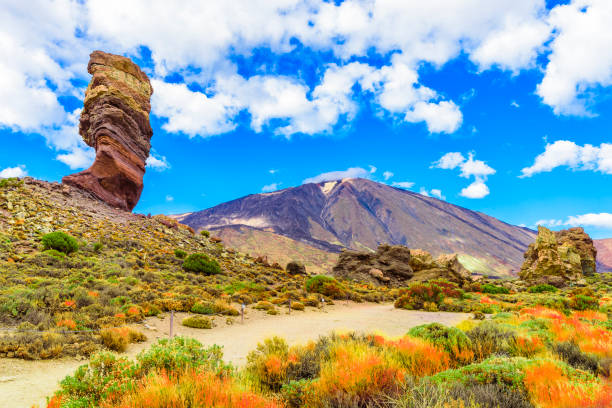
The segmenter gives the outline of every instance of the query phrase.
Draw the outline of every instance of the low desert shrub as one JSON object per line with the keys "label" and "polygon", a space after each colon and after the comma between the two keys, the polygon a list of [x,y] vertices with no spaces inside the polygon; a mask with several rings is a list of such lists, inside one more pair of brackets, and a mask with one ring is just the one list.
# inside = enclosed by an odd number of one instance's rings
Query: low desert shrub
{"label": "low desert shrub", "polygon": [[126,349],[128,344],[138,342],[146,341],[146,336],[143,334],[135,330],[128,327],[121,327],[117,328],[111,328],[103,329],[100,333],[103,345],[111,350],[119,352],[124,352]]}
{"label": "low desert shrub", "polygon": [[536,293],[555,292],[559,290],[555,287],[549,284],[537,284],[539,285],[535,285],[528,288],[528,292],[532,293]]}
{"label": "low desert shrub", "polygon": [[525,387],[535,405],[542,408],[566,408],[579,407],[590,408],[608,407],[612,405],[612,386],[608,383],[601,382],[591,375],[581,371],[575,371],[561,363],[548,360],[543,360],[525,368],[524,383]]}
{"label": "low desert shrub", "polygon": [[203,236],[207,238],[211,237],[210,236],[210,232],[206,230],[202,230],[201,229],[200,234]]}
{"label": "low desert shrub", "polygon": [[300,302],[291,302],[291,308],[292,310],[303,311],[305,308],[304,304]]}
{"label": "low desert shrub", "polygon": [[183,319],[182,324],[184,326],[192,328],[205,329],[212,329],[212,321],[208,317],[200,316],[193,316]]}
{"label": "low desert shrub", "polygon": [[186,257],[187,256],[187,252],[178,248],[174,250],[174,254],[176,258],[182,259]]}
{"label": "low desert shrub", "polygon": [[569,341],[565,342],[555,343],[553,347],[554,352],[564,361],[572,367],[589,371],[595,374],[597,374],[604,368],[600,366],[598,359],[594,355],[583,353],[575,342]]}
{"label": "low desert shrub", "polygon": [[265,388],[276,392],[280,391],[281,387],[289,380],[288,375],[288,369],[291,362],[288,357],[289,353],[289,347],[284,339],[277,337],[273,337],[264,340],[264,342],[258,344],[256,349],[247,355],[247,362],[246,369],[256,380],[259,384]]}
{"label": "low desert shrub", "polygon": [[193,313],[208,315],[211,315],[216,313],[213,304],[209,302],[205,303],[196,303],[192,306],[191,311]]}
{"label": "low desert shrub", "polygon": [[283,404],[272,398],[267,397],[245,390],[230,377],[221,376],[204,370],[196,370],[192,369],[176,373],[157,372],[143,379],[138,388],[129,390],[117,403],[102,403],[101,408],[129,407],[134,408],[163,408],[174,407],[178,408],[195,407],[238,408],[282,408]]}
{"label": "low desert shrub", "polygon": [[495,354],[510,355],[510,350],[514,337],[514,333],[510,330],[506,328],[494,321],[485,321],[466,333],[471,342],[471,346],[476,361],[481,361]]}
{"label": "low desert shrub", "polygon": [[137,356],[141,369],[147,372],[154,370],[164,369],[170,372],[179,371],[190,368],[204,367],[211,370],[216,370],[224,367],[222,360],[222,352],[221,347],[214,345],[208,348],[204,348],[201,343],[194,339],[177,336],[170,339],[161,339],[149,349],[142,352]]}
{"label": "low desert shrub", "polygon": [[578,294],[571,298],[570,305],[572,309],[581,311],[588,310],[597,310],[599,307],[599,301],[594,297]]}
{"label": "low desert shrub", "polygon": [[336,299],[341,299],[345,297],[345,291],[343,287],[335,278],[323,275],[317,275],[307,279],[305,286],[307,291],[313,293],[317,293]]}
{"label": "low desert shrub", "polygon": [[338,343],[331,346],[329,360],[323,362],[318,380],[313,382],[306,399],[304,406],[316,408],[336,407],[340,408],[359,407],[372,407],[398,395],[401,390],[401,383],[404,377],[404,369],[383,350],[371,347],[361,342],[351,342],[349,343]]}
{"label": "low desert shrub", "polygon": [[60,231],[56,231],[43,235],[42,239],[42,243],[45,250],[53,249],[61,252],[65,254],[69,254],[74,252],[78,250],[79,246],[77,241],[74,237],[64,232]]}
{"label": "low desert shrub", "polygon": [[472,349],[472,342],[464,332],[454,327],[447,327],[438,323],[432,323],[423,325],[417,326],[409,330],[408,334],[409,336],[422,338],[443,349],[448,353],[455,364],[463,365],[472,361],[474,356]]}
{"label": "low desert shrub", "polygon": [[481,286],[481,292],[491,294],[507,294],[511,291],[504,287],[486,283],[482,285]]}
{"label": "low desert shrub", "polygon": [[395,308],[414,309],[423,309],[426,302],[427,303],[432,303],[437,305],[437,306],[441,304],[444,298],[444,295],[441,288],[435,284],[429,283],[413,283],[407,288],[400,290],[398,298],[395,303]]}
{"label": "low desert shrub", "polygon": [[196,253],[188,256],[184,261],[182,265],[183,269],[187,271],[209,275],[220,274],[221,270],[219,265],[217,261],[209,258],[206,254]]}

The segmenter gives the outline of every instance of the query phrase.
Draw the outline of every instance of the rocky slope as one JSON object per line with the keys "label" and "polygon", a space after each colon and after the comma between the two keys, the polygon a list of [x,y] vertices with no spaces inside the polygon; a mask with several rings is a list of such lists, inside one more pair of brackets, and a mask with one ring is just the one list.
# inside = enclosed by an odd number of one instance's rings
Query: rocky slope
{"label": "rocky slope", "polygon": [[370,252],[344,251],[340,254],[338,262],[333,269],[333,274],[338,277],[394,287],[408,286],[412,282],[427,282],[432,280],[441,279],[455,283],[461,286],[472,281],[469,271],[462,266],[455,254],[442,254],[436,260],[428,252],[421,250],[411,250],[405,246],[397,245],[392,246],[384,244],[379,246],[375,253]]}
{"label": "rocky slope", "polygon": [[[198,230],[213,229],[216,234],[225,234],[224,230],[230,226],[245,225],[253,229],[274,233],[328,252],[338,252],[343,248],[358,250],[373,251],[382,243],[405,245],[410,248],[421,248],[437,256],[444,253],[458,253],[462,263],[473,272],[497,275],[516,274],[522,265],[524,251],[535,238],[535,231],[510,225],[487,215],[456,206],[440,200],[364,179],[345,179],[345,180],[304,185],[271,193],[252,195],[222,204],[212,208],[177,217],[184,223]],[[247,237],[240,239],[234,231],[231,245],[242,250],[246,247]],[[300,258],[300,254],[292,251],[290,245],[283,248],[287,256]]]}
{"label": "rocky slope", "polygon": [[594,240],[594,245],[597,251],[597,268],[599,272],[612,272],[612,239],[602,239],[598,240]]}
{"label": "rocky slope", "polygon": [[586,234],[582,228],[571,228],[567,230],[552,231],[541,225],[538,229],[538,235],[535,242],[530,245],[524,256],[525,260],[519,275],[522,280],[534,283],[546,283],[561,287],[569,281],[575,281],[587,276],[593,276],[596,272],[596,258],[597,252],[590,237]]}
{"label": "rocky slope", "polygon": [[153,91],[147,75],[128,58],[95,50],[90,57],[88,72],[93,75],[85,95],[84,106],[80,119],[79,132],[86,144],[96,149],[95,161],[89,169],[64,177],[62,182],[88,191],[98,198],[115,207],[131,211],[136,206],[142,191],[146,160],[150,150],[150,140],[153,133],[149,122],[150,100]]}

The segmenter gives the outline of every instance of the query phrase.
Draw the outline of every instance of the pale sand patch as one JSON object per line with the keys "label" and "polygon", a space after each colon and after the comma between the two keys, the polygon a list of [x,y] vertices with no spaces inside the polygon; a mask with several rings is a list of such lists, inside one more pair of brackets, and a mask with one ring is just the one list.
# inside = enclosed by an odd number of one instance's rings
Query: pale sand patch
{"label": "pale sand patch", "polygon": [[[288,315],[285,307],[278,316],[271,316],[259,311],[249,309],[244,324],[240,324],[240,318],[234,318],[235,323],[227,326],[225,317],[214,317],[217,327],[211,330],[194,329],[181,326],[180,322],[188,314],[182,313],[175,313],[174,334],[189,336],[197,339],[205,345],[219,344],[223,346],[225,360],[239,366],[244,365],[247,354],[266,338],[275,335],[285,338],[290,345],[304,343],[334,331],[376,332],[392,337],[403,336],[410,327],[426,323],[437,322],[452,326],[470,317],[470,314],[458,313],[411,311],[395,309],[391,304],[378,305],[369,303],[357,304],[350,302],[341,302],[319,310],[310,308],[304,312],[293,311]],[[31,408],[35,403],[44,408],[46,403],[45,397],[51,395],[58,387],[59,382],[84,362],[68,359],[41,361],[28,361],[13,359],[0,359],[0,406],[10,408]],[[147,342],[130,346],[125,355],[132,358],[160,338],[169,337],[169,313],[163,319],[149,318],[145,324],[157,330],[149,330],[138,324],[138,328],[148,336]]]}

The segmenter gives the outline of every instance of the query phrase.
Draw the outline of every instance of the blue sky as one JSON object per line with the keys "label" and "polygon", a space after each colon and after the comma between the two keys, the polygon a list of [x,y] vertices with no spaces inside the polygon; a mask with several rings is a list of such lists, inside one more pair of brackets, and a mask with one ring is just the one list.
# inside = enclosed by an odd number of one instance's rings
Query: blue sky
{"label": "blue sky", "polygon": [[75,127],[89,75],[85,72],[89,51],[99,49],[132,57],[150,75],[154,89],[151,120],[154,129],[152,159],[145,175],[143,195],[135,211],[143,213],[180,213],[206,208],[244,195],[301,185],[304,181],[356,175],[438,197],[513,223],[532,227],[538,222],[557,229],[581,225],[596,238],[612,237],[612,55],[611,2],[600,0],[549,2],[535,0],[395,2],[382,0],[330,2],[288,0],[183,2],[179,8],[163,1],[62,1],[49,2],[0,2],[0,172],[0,176],[25,175],[52,181],[89,166],[94,152],[82,143]]}

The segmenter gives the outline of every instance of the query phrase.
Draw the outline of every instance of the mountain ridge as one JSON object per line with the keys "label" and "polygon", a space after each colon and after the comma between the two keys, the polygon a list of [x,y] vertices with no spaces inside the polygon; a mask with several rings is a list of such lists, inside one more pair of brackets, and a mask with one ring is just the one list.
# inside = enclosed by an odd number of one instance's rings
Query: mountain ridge
{"label": "mountain ridge", "polygon": [[[462,260],[473,272],[502,275],[509,275],[517,272],[521,267],[523,252],[535,237],[535,231],[506,223],[488,215],[433,198],[365,179],[357,178],[306,184],[269,193],[253,194],[223,203],[211,208],[173,217],[197,230],[209,229],[222,236],[225,227],[240,225],[287,237],[306,245],[328,252],[339,252],[344,248],[373,251],[381,243],[400,244],[429,251],[436,255],[442,253],[456,252],[462,255]],[[233,235],[234,246],[242,250],[239,240]]]}

